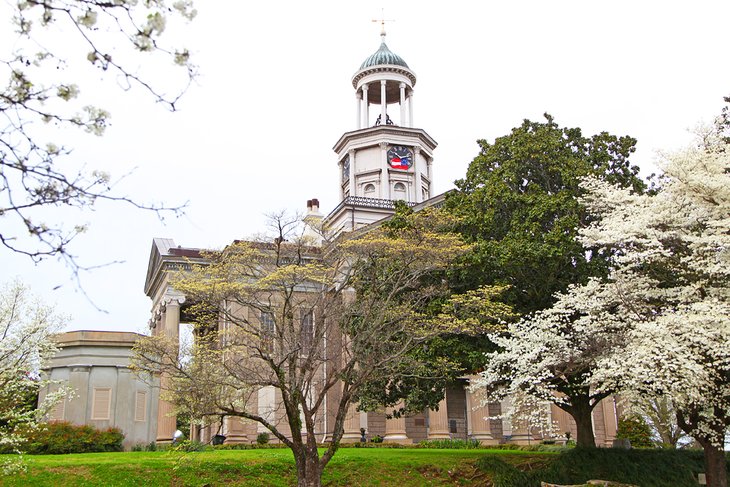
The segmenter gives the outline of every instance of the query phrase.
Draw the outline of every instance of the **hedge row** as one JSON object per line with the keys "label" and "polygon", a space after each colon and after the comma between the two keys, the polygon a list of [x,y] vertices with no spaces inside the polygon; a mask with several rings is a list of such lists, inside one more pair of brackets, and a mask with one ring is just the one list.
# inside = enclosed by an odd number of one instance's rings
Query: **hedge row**
{"label": "hedge row", "polygon": [[597,479],[649,487],[697,487],[697,473],[704,471],[702,451],[630,449],[592,448],[591,449],[575,448],[555,456],[545,457],[545,465],[523,465],[522,468],[505,462],[501,455],[486,455],[477,461],[477,467],[486,473],[495,487],[539,487],[544,482],[563,484],[582,484],[591,479]]}
{"label": "hedge row", "polygon": [[[110,428],[103,430],[99,430],[87,425],[78,426],[67,422],[57,422],[40,425],[37,429],[30,430],[25,432],[26,441],[19,448],[27,454],[57,454],[103,452],[114,452],[123,451],[122,443],[124,436],[119,428]],[[12,453],[12,451],[4,451],[0,448],[0,453]]]}

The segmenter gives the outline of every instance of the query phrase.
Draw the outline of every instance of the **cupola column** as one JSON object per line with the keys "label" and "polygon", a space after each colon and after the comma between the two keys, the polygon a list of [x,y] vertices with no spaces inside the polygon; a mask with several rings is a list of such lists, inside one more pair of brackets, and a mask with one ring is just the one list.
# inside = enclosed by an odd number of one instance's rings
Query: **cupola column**
{"label": "cupola column", "polygon": [[381,120],[381,125],[387,125],[387,107],[386,92],[386,88],[387,80],[381,80]]}
{"label": "cupola column", "polygon": [[362,88],[363,110],[363,121],[360,128],[367,128],[369,121],[369,112],[368,89],[368,84],[363,84]]}
{"label": "cupola column", "polygon": [[411,89],[408,95],[409,118],[408,128],[409,127],[414,127],[413,112],[413,89]]}
{"label": "cupola column", "polygon": [[400,125],[404,127],[408,126],[405,118],[406,114],[406,109],[405,102],[406,104],[405,94],[406,84],[402,82],[399,84],[400,90]]}
{"label": "cupola column", "polygon": [[362,117],[361,113],[362,105],[362,94],[359,90],[356,93],[356,109],[357,113],[356,120],[356,129],[358,129],[362,128]]}

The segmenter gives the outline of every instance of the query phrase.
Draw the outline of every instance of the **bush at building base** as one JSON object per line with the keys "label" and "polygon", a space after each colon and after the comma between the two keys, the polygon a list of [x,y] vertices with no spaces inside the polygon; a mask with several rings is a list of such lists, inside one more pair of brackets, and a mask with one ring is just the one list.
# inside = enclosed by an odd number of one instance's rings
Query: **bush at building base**
{"label": "bush at building base", "polygon": [[110,428],[99,430],[87,425],[76,425],[66,422],[55,422],[40,425],[35,429],[30,429],[24,435],[26,440],[20,447],[21,451],[30,454],[57,454],[76,453],[109,452],[123,451],[122,443],[125,437],[119,428]]}

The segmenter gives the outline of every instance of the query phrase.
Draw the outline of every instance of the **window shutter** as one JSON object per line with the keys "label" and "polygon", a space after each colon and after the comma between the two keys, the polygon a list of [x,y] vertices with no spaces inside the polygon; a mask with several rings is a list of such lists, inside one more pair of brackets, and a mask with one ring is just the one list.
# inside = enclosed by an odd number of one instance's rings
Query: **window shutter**
{"label": "window shutter", "polygon": [[146,420],[146,395],[147,395],[145,391],[137,391],[135,398],[135,421],[139,421],[142,422]]}
{"label": "window shutter", "polygon": [[111,391],[111,388],[94,388],[93,395],[91,420],[110,420]]}

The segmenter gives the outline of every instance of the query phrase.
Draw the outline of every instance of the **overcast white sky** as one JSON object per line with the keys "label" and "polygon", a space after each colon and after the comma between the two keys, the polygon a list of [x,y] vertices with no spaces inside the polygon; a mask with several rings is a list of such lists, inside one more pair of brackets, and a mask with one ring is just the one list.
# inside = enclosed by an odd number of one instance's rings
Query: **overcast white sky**
{"label": "overcast white sky", "polygon": [[338,203],[338,169],[332,146],[343,132],[354,129],[356,107],[351,79],[361,62],[379,47],[379,25],[370,22],[385,8],[385,17],[397,20],[387,26],[389,48],[404,58],[416,75],[414,125],[424,129],[439,143],[434,164],[435,192],[447,191],[464,173],[478,149],[475,141],[505,135],[525,118],[538,119],[547,111],[563,126],[580,126],[586,135],[604,131],[639,139],[634,162],[651,173],[655,150],[677,148],[689,141],[688,129],[701,120],[709,121],[721,110],[723,96],[730,94],[730,64],[726,50],[730,2],[724,1],[527,1],[249,2],[197,0],[198,17],[182,32],[202,75],[179,105],[180,111],[171,115],[138,92],[124,93],[113,82],[99,85],[103,106],[111,110],[113,125],[101,140],[90,136],[74,138],[76,160],[118,175],[137,169],[118,189],[138,199],[190,204],[186,216],[160,223],[154,215],[117,205],[103,204],[79,218],[92,226],[71,247],[85,265],[124,261],[83,274],[83,286],[101,313],[76,288],[65,267],[53,260],[34,265],[20,256],[0,251],[1,280],[20,276],[38,295],[72,317],[67,328],[145,331],[151,304],[142,291],[153,237],[168,237],[181,246],[217,248],[260,231],[266,212],[281,209],[304,210],[306,200],[318,196],[326,214]]}

